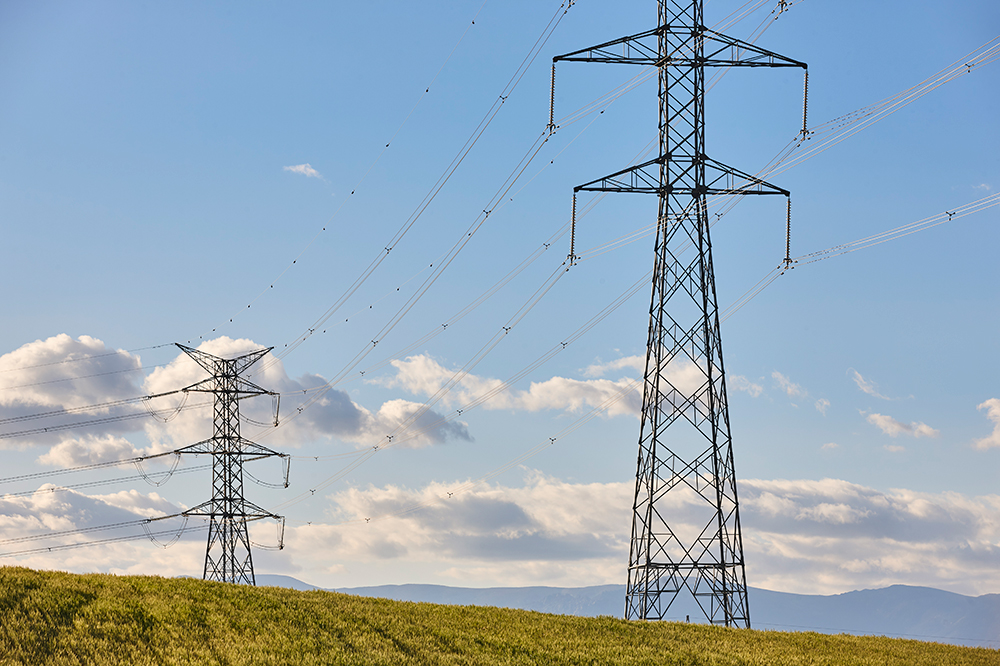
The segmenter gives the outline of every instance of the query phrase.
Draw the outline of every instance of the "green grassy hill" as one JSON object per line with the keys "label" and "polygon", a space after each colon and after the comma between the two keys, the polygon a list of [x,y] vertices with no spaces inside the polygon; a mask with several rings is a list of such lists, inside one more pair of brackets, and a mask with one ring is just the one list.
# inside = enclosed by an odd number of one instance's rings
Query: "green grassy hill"
{"label": "green grassy hill", "polygon": [[585,618],[485,607],[463,607],[389,601],[324,592],[303,592],[280,588],[251,588],[187,579],[69,574],[0,567],[0,664],[163,664],[186,663],[248,664],[616,664],[711,665],[887,665],[1000,664],[1000,651],[895,639],[727,629],[694,624],[629,622],[611,618]]}

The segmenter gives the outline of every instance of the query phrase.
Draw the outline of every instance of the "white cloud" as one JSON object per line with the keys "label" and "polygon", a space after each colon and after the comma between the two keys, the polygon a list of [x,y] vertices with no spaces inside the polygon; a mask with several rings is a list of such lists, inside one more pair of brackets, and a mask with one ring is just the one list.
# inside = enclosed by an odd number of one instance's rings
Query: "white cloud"
{"label": "white cloud", "polygon": [[[269,432],[265,445],[271,448],[282,446],[298,446],[304,442],[333,438],[363,446],[383,444],[387,435],[393,433],[396,446],[420,447],[451,440],[472,440],[465,423],[447,421],[444,416],[432,410],[422,410],[422,404],[404,400],[389,400],[373,412],[352,401],[346,392],[335,389],[316,391],[326,385],[326,380],[320,375],[305,375],[295,380],[288,376],[281,361],[269,354],[249,369],[247,377],[260,386],[282,394],[280,427]],[[146,421],[146,435],[161,449],[171,449],[195,443],[207,438],[212,432],[211,409],[187,409],[168,423]],[[208,373],[182,353],[168,365],[156,369],[146,378],[144,389],[150,393],[164,392],[191,385],[206,378]],[[197,349],[216,356],[229,358],[263,347],[250,340],[221,337],[201,344]],[[270,398],[263,396],[241,401],[241,415],[261,424],[273,423],[273,406]],[[251,441],[265,426],[255,428],[247,427],[245,434]],[[200,403],[210,404],[210,400],[195,394],[189,400],[189,405]],[[410,424],[403,433],[399,431],[402,424]]]}
{"label": "white cloud", "polygon": [[825,416],[828,408],[831,404],[830,401],[824,398],[819,398],[815,403],[815,408]]}
{"label": "white cloud", "polygon": [[989,184],[983,183],[977,185],[973,185],[973,189],[981,190],[988,193],[992,191],[992,187]]}
{"label": "white cloud", "polygon": [[[391,485],[346,489],[331,495],[330,522],[289,527],[282,553],[255,552],[258,570],[292,573],[324,586],[426,582],[478,586],[515,585],[591,585],[623,582],[628,555],[634,482],[573,483],[528,470],[518,488],[497,483],[435,482],[414,489]],[[740,481],[741,515],[749,585],[788,592],[826,594],[898,584],[931,586],[965,594],[996,593],[1000,588],[1000,495],[972,497],[953,492],[925,493],[901,489],[883,491],[840,480],[744,480]],[[28,497],[0,497],[0,540],[53,531],[96,526],[174,513],[182,509],[154,494],[131,491],[89,497],[72,491],[51,493],[47,484]],[[204,532],[187,532],[176,546],[164,551],[143,540],[70,551],[7,557],[4,561],[37,568],[167,575],[198,575],[204,554]],[[665,494],[662,505],[673,525],[685,528],[702,505],[691,491]],[[273,543],[273,525],[254,525],[253,540]],[[95,533],[86,539],[142,533],[140,529]],[[10,544],[1,544],[0,553],[15,550]]]}
{"label": "white cloud", "polygon": [[877,384],[865,378],[858,372],[852,368],[848,371],[851,375],[853,380],[861,391],[869,395],[885,400],[890,400],[892,399],[878,392]]}
{"label": "white cloud", "polygon": [[829,593],[897,584],[924,585],[971,595],[1000,590],[1000,496],[969,497],[955,493],[922,493],[906,490],[880,491],[844,481],[826,479],[821,481],[745,480],[740,486],[749,584],[767,588],[807,593]]}
{"label": "white cloud", "polygon": [[[64,467],[131,457],[183,447],[209,438],[212,432],[211,395],[200,393],[166,395],[146,403],[132,402],[73,412],[77,408],[176,391],[208,378],[208,373],[181,351],[173,361],[144,377],[141,358],[127,351],[110,349],[101,341],[86,335],[75,339],[64,334],[26,344],[0,358],[0,419],[18,419],[52,411],[52,417],[7,422],[2,432],[37,431],[18,437],[0,437],[0,447],[46,446],[52,449],[40,455],[40,463]],[[453,440],[472,441],[467,425],[408,400],[389,400],[372,411],[354,402],[346,392],[337,390],[315,391],[327,383],[320,375],[305,375],[297,379],[289,378],[281,362],[269,354],[250,369],[250,379],[264,388],[282,393],[282,426],[270,432],[266,444],[270,448],[286,447],[319,440],[338,440],[362,446],[383,444],[387,435],[393,434],[395,445],[418,447]],[[241,401],[244,435],[253,440],[273,422],[272,401],[267,396]],[[230,357],[261,348],[253,340],[222,337],[202,343],[200,349],[215,356]],[[149,417],[145,408],[166,412],[167,422]],[[122,420],[105,421],[109,418],[126,417]],[[142,446],[129,440],[137,437]]]}
{"label": "white cloud", "polygon": [[[139,357],[126,351],[109,349],[102,341],[85,335],[75,339],[64,333],[56,336],[26,344],[15,350],[0,357],[0,406],[6,414],[24,407],[32,409],[48,408],[54,409],[79,407],[139,395],[138,382],[140,378],[141,362]],[[110,414],[110,408],[103,408],[101,414]]]}
{"label": "white cloud", "polygon": [[728,386],[734,390],[748,393],[750,396],[755,398],[760,396],[764,389],[762,385],[753,382],[749,380],[744,376],[740,375],[730,375],[728,379]]}
{"label": "white cloud", "polygon": [[642,373],[645,369],[645,356],[635,355],[633,356],[623,357],[610,362],[604,363],[593,364],[584,369],[582,374],[587,377],[601,377],[612,371],[618,371],[624,369],[630,369]]}
{"label": "white cloud", "polygon": [[890,445],[888,444],[883,446],[884,449],[890,452],[895,453],[903,452],[906,450],[905,447],[898,445]]}
{"label": "white cloud", "polygon": [[[146,537],[142,526],[133,522],[155,516],[171,515],[183,510],[153,492],[146,495],[133,490],[106,495],[88,496],[45,483],[29,496],[0,496],[0,554],[36,549],[42,549],[63,544],[130,536],[141,537],[136,540],[75,549],[33,553],[4,557],[1,562],[42,569],[59,569],[77,572],[105,572],[121,574],[197,575],[201,570],[205,544],[205,532],[192,531],[182,534],[179,543],[168,549],[157,548]],[[11,541],[55,531],[65,531],[100,527],[118,523],[134,523],[116,528],[71,534],[52,539]],[[159,536],[165,542],[184,525],[180,518],[150,524],[150,531],[171,531],[171,535]],[[197,526],[198,522],[191,522],[188,526]]]}
{"label": "white cloud", "polygon": [[799,385],[794,383],[787,377],[778,371],[776,370],[772,372],[772,377],[777,383],[780,389],[784,391],[790,398],[803,397],[807,395],[807,391]]}
{"label": "white cloud", "polygon": [[322,179],[321,174],[312,167],[309,163],[292,166],[284,166],[283,170],[298,174],[304,175],[308,177],[318,178]]}
{"label": "white cloud", "polygon": [[840,448],[838,444],[834,442],[829,442],[822,445],[820,449],[827,450],[835,450],[839,448]]}
{"label": "white cloud", "polygon": [[37,458],[40,464],[67,467],[79,466],[108,461],[126,459],[140,456],[145,453],[139,450],[130,442],[124,438],[111,435],[98,436],[88,435],[83,437],[65,440],[54,446],[46,453]]}
{"label": "white cloud", "polygon": [[[411,582],[400,576],[400,563],[433,569],[436,580],[465,585],[497,584],[512,585],[583,585],[619,582],[625,568],[633,483],[576,484],[529,472],[524,486],[518,488],[486,484],[448,496],[468,482],[433,483],[417,490],[393,486],[347,489],[330,497],[336,509],[333,518],[356,522],[346,525],[315,525],[291,529],[288,540],[291,559],[308,568],[321,560],[341,562],[364,578],[361,563],[393,581]],[[419,511],[398,513],[414,505],[424,505]]]}
{"label": "white cloud", "polygon": [[[8,422],[3,428],[4,433],[31,431],[48,428],[48,432],[30,432],[22,436],[0,438],[0,446],[7,447],[57,443],[73,437],[73,433],[61,426],[82,424],[94,420],[142,413],[142,407],[136,404],[107,404],[142,395],[140,357],[125,351],[108,348],[102,341],[85,335],[75,339],[65,333],[29,343],[0,357],[0,419],[23,419],[42,413],[55,413],[43,420],[31,419]],[[117,421],[87,430],[99,434],[121,434],[135,429],[135,421]],[[83,412],[60,414],[64,411],[97,404],[106,405]]]}
{"label": "white cloud", "polygon": [[994,428],[991,434],[986,437],[975,440],[974,444],[975,448],[982,450],[993,448],[1000,447],[1000,399],[992,398],[978,405],[977,409],[980,410],[986,409],[988,419],[993,422]]}
{"label": "white cloud", "polygon": [[[480,402],[485,409],[537,411],[546,410],[560,410],[576,412],[605,405],[607,416],[628,415],[637,416],[641,408],[641,386],[628,390],[633,381],[627,378],[617,380],[603,379],[580,380],[556,376],[542,382],[532,382],[527,390],[516,390],[504,385],[503,380],[467,374],[458,381],[459,371],[447,369],[431,357],[424,355],[416,355],[392,362],[397,375],[377,381],[385,386],[400,388],[417,395],[433,396],[452,384],[453,388],[442,396],[442,404],[467,406]],[[693,364],[675,363],[670,366],[666,377],[682,390],[696,391],[700,372]]]}
{"label": "white cloud", "polygon": [[939,431],[921,422],[914,422],[907,424],[899,421],[890,416],[874,413],[866,415],[866,420],[877,427],[884,433],[892,437],[896,437],[902,434],[917,438],[922,437],[928,437],[933,438],[939,435]]}
{"label": "white cloud", "polygon": [[[577,484],[530,472],[521,488],[487,483],[468,489],[467,482],[435,483],[414,489],[392,486],[347,489],[331,496],[335,520],[351,522],[290,528],[287,564],[313,571],[333,560],[351,573],[330,578],[328,586],[411,582],[413,568],[422,572],[422,581],[476,586],[507,585],[582,585],[623,583],[628,555],[633,482]],[[926,585],[970,595],[1000,591],[1000,496],[969,497],[956,493],[923,493],[907,490],[882,491],[839,480],[746,480],[740,483],[742,523],[749,585],[790,592],[827,594],[894,584]],[[693,493],[672,492],[663,498],[672,523],[684,527],[700,508]]]}

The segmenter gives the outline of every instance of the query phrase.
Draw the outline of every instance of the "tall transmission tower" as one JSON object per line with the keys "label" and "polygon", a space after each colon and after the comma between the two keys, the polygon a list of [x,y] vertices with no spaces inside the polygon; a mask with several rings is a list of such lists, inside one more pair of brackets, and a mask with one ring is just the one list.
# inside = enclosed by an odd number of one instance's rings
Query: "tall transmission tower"
{"label": "tall transmission tower", "polygon": [[[279,549],[282,545],[284,519],[246,500],[244,496],[243,465],[245,461],[280,456],[287,462],[287,455],[276,452],[243,438],[240,433],[240,418],[239,401],[253,396],[269,395],[275,398],[275,423],[277,423],[277,394],[260,387],[240,376],[252,365],[269,352],[271,348],[259,350],[230,359],[221,358],[177,343],[179,348],[210,373],[211,377],[185,388],[183,392],[200,392],[213,394],[214,435],[210,438],[180,449],[176,453],[203,454],[212,455],[212,499],[183,512],[184,516],[208,517],[210,522],[203,576],[207,580],[256,585],[247,523],[266,518],[280,520]],[[286,463],[284,486],[288,486],[288,468]]]}
{"label": "tall transmission tower", "polygon": [[[706,198],[711,195],[791,195],[785,190],[707,157],[705,150],[705,70],[710,67],[801,67],[807,65],[707,29],[703,23],[703,0],[659,0],[657,28],[553,58],[553,79],[556,61],[646,65],[659,69],[659,157],[574,188],[574,210],[577,191],[650,193],[659,197],[658,218],[625,607],[625,619],[662,620],[681,592],[689,591],[711,624],[750,627],[736,482]],[[682,504],[692,505],[679,515],[671,509]],[[550,132],[555,129],[550,112]]]}

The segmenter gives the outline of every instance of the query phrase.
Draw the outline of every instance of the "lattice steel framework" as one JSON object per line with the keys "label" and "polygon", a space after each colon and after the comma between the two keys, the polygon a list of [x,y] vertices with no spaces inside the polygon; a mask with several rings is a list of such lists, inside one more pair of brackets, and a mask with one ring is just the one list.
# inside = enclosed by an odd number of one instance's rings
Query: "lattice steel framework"
{"label": "lattice steel framework", "polygon": [[[282,518],[246,500],[244,494],[243,465],[245,461],[275,456],[287,459],[287,455],[276,452],[243,438],[240,433],[239,400],[256,396],[277,394],[260,387],[240,376],[252,365],[269,352],[271,348],[258,350],[232,359],[224,359],[193,348],[178,344],[180,348],[213,376],[182,390],[186,392],[212,393],[214,397],[213,419],[215,432],[211,438],[178,450],[179,453],[212,455],[212,499],[186,511],[182,515],[208,517],[210,521],[203,578],[209,580],[255,585],[255,579],[247,523],[265,518],[273,518],[284,523]],[[287,487],[287,466],[284,483]]]}
{"label": "lattice steel framework", "polygon": [[783,189],[706,157],[704,97],[706,67],[803,67],[807,65],[707,29],[703,24],[702,0],[658,0],[658,28],[556,57],[552,62],[571,61],[655,66],[659,71],[659,157],[577,187],[573,191],[653,193],[659,197],[658,218],[625,610],[625,619],[663,619],[680,593],[688,590],[712,624],[750,627],[742,542],[706,197],[710,195],[790,194]]}

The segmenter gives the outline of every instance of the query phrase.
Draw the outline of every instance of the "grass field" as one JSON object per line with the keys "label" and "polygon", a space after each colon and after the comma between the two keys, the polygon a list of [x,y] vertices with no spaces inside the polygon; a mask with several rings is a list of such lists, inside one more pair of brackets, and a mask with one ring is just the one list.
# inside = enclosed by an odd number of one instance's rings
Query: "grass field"
{"label": "grass field", "polygon": [[251,588],[196,580],[41,572],[23,568],[0,567],[0,664],[532,664],[793,665],[1000,665],[1000,651],[885,638],[726,629],[694,624],[629,622],[612,618],[586,618],[486,607],[460,607],[373,599],[320,591],[303,592],[279,588]]}

